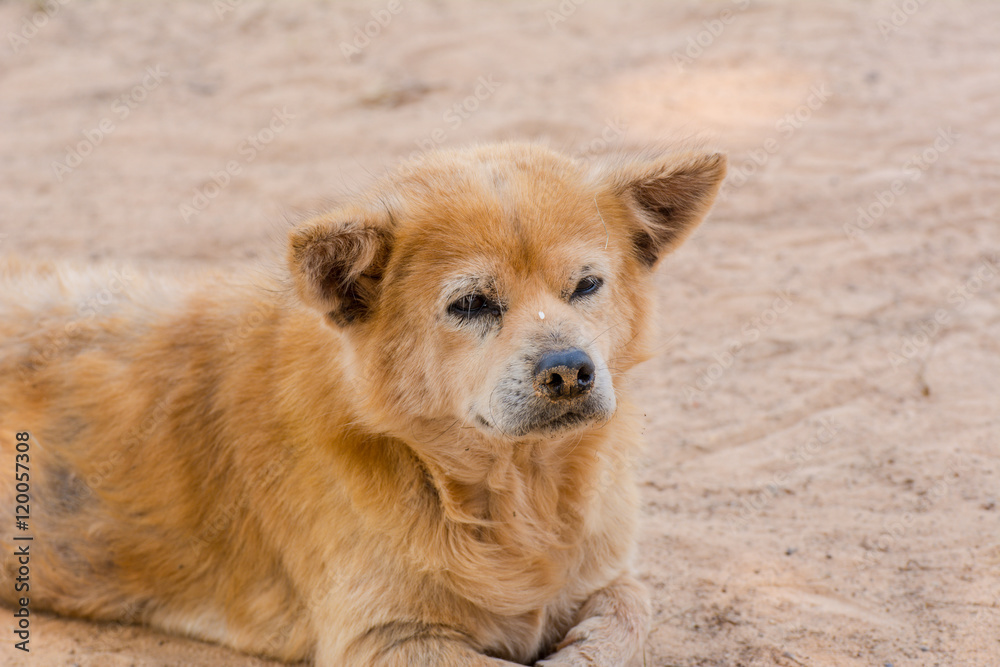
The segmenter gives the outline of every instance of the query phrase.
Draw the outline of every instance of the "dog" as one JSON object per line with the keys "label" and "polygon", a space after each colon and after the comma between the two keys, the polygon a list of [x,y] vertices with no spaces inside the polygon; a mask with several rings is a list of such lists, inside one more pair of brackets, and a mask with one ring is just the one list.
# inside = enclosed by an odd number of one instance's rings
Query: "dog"
{"label": "dog", "polygon": [[700,149],[624,153],[584,162],[535,144],[508,143],[429,153],[404,164],[349,201],[290,229],[285,275],[250,280],[219,274],[154,278],[129,269],[76,271],[11,264],[4,270],[0,328],[0,445],[6,469],[23,462],[24,477],[0,476],[3,507],[25,513],[25,528],[3,521],[0,593],[9,605],[98,620],[137,623],[263,656],[322,665],[626,665],[641,649],[651,618],[649,594],[631,571],[639,506],[634,469],[642,423],[628,396],[628,371],[649,355],[652,270],[704,219],[726,173],[725,156]]}

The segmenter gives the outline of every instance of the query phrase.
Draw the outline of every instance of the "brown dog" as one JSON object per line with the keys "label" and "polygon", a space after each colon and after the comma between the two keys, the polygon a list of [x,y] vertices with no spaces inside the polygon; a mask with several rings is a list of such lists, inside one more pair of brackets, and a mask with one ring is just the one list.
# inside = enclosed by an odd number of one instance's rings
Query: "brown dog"
{"label": "brown dog", "polygon": [[[639,447],[637,416],[626,395],[626,372],[644,358],[651,271],[704,217],[725,174],[722,155],[697,152],[622,156],[589,167],[537,146],[507,144],[431,154],[407,165],[351,203],[291,230],[288,283],[244,284],[217,275],[166,281],[132,275],[7,269],[0,313],[0,445],[6,472],[23,452],[24,487],[8,471],[0,477],[0,499],[8,512],[30,495],[26,531],[0,521],[3,549],[0,594],[11,604],[95,619],[126,619],[262,655],[334,665],[624,664],[640,649],[650,616],[647,593],[629,571],[638,506],[631,462]],[[30,551],[30,588],[16,589],[20,548]],[[102,287],[111,297],[83,307]]]}

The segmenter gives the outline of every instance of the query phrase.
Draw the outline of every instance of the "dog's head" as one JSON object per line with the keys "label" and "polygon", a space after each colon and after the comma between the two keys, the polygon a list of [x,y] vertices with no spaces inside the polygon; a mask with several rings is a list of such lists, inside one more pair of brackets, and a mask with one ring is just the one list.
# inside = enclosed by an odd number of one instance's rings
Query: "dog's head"
{"label": "dog's head", "polygon": [[509,144],[430,154],[408,164],[353,203],[301,225],[291,232],[289,260],[299,297],[326,317],[353,350],[350,375],[366,410],[396,432],[411,424],[473,428],[483,436],[507,439],[543,437],[599,425],[611,418],[616,408],[616,387],[625,371],[642,359],[650,274],[659,259],[679,245],[703,219],[725,175],[724,156],[700,152],[619,156],[596,165],[584,165],[538,146]]}

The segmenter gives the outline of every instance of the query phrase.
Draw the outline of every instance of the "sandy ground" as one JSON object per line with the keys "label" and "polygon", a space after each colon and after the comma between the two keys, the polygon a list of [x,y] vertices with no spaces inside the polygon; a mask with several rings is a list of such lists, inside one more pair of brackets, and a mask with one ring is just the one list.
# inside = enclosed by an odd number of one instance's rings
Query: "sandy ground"
{"label": "sandy ground", "polygon": [[[1000,173],[1000,5],[986,2],[769,3],[537,2],[463,4],[454,0],[373,4],[213,2],[131,3],[52,0],[49,15],[33,13],[44,3],[0,2],[0,252],[24,257],[126,260],[149,266],[254,264],[279,249],[287,223],[424,146],[512,138],[541,140],[576,154],[700,133],[731,154],[731,176],[709,222],[658,273],[662,336],[658,356],[639,372],[649,448],[641,472],[645,519],[637,566],[654,593],[655,623],[644,657],[648,665],[1000,665],[1000,227],[997,214]],[[265,663],[220,648],[131,628],[38,616],[34,619],[30,658],[13,649],[8,616],[0,640],[0,662],[11,665],[241,665]],[[372,19],[371,10],[392,18],[348,56],[344,49]]]}

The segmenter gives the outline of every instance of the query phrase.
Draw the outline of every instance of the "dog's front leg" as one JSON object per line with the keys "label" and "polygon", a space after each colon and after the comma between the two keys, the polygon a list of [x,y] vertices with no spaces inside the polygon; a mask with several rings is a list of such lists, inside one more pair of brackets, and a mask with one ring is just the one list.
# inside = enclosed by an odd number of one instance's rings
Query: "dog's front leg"
{"label": "dog's front leg", "polygon": [[596,592],[585,602],[577,616],[576,623],[559,644],[555,653],[536,663],[536,667],[547,667],[591,665],[597,666],[624,665],[639,651],[648,632],[651,616],[650,600],[646,588],[630,575],[622,575],[606,587]]}
{"label": "dog's front leg", "polygon": [[424,625],[417,623],[401,622],[386,624],[372,628],[362,634],[343,651],[332,651],[325,655],[322,647],[315,660],[317,667],[338,667],[342,665],[368,665],[382,667],[517,667],[519,664],[486,655],[478,650],[467,641],[468,637],[460,631],[441,625]]}
{"label": "dog's front leg", "polygon": [[450,667],[519,667],[519,663],[515,663],[485,655],[466,645],[442,640],[420,640],[389,648],[370,664],[382,667],[440,667],[446,665]]}

